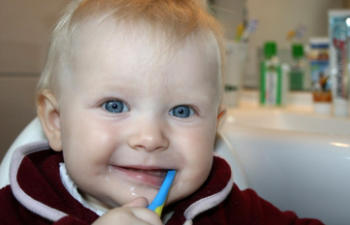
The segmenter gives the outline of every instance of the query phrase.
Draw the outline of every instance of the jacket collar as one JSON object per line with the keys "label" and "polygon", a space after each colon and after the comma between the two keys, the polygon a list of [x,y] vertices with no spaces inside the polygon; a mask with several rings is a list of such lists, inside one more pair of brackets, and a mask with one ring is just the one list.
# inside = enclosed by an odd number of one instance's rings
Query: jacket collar
{"label": "jacket collar", "polygon": [[[13,156],[10,168],[10,182],[12,191],[15,197],[21,204],[34,213],[51,221],[57,221],[71,214],[78,215],[79,218],[92,221],[96,219],[97,215],[86,208],[82,206],[80,202],[70,195],[62,183],[59,170],[59,163],[63,161],[62,153],[52,153],[52,151],[39,152],[49,149],[48,142],[38,142],[27,145],[21,147],[16,150]],[[169,220],[167,224],[191,224],[191,221],[199,214],[216,206],[226,199],[232,188],[233,184],[233,180],[230,167],[223,158],[215,157],[214,158],[211,172],[206,182],[194,193],[188,197],[165,208],[165,213],[172,211],[173,215]],[[67,209],[65,206],[68,201],[73,209]],[[50,181],[45,181],[41,176],[46,177],[50,177]],[[54,186],[58,191],[51,193],[53,189],[49,186]],[[50,193],[46,195],[42,196],[43,190]],[[30,154],[30,159],[26,158]],[[89,218],[85,217],[89,214]]]}
{"label": "jacket collar", "polygon": [[224,159],[215,156],[211,172],[206,182],[194,193],[188,197],[168,207],[167,207],[166,211],[170,210],[174,210],[174,214],[167,224],[171,225],[174,224],[192,224],[192,220],[197,216],[202,213],[215,207],[219,204],[224,201],[231,191],[233,186],[233,179],[230,166],[226,162]]}
{"label": "jacket collar", "polygon": [[10,183],[12,192],[17,201],[30,211],[50,221],[58,221],[63,218],[68,216],[72,216],[82,221],[86,221],[92,223],[98,216],[90,210],[84,207],[75,199],[71,196],[63,185],[61,181],[59,170],[59,163],[63,161],[63,157],[61,153],[46,150],[50,149],[47,142],[36,142],[19,147],[13,154],[10,166]]}

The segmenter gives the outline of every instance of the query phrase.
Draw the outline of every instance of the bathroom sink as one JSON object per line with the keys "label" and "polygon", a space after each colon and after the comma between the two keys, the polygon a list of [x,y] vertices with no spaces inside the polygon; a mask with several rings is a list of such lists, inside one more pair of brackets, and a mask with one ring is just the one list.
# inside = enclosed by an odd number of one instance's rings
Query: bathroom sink
{"label": "bathroom sink", "polygon": [[268,108],[249,108],[247,109],[232,109],[228,110],[227,121],[228,123],[242,126],[270,129],[282,131],[292,131],[323,134],[332,135],[350,136],[350,119],[333,117],[324,115],[319,115],[308,112],[298,112],[275,108],[270,109]]}
{"label": "bathroom sink", "polygon": [[350,220],[350,123],[350,119],[314,115],[310,113],[294,112],[282,109],[257,108],[250,109],[230,109],[225,122],[221,128],[220,133],[230,144],[236,160],[240,162],[248,187],[252,188],[257,191],[259,195],[271,202],[282,210],[293,210],[301,217],[309,217],[318,218],[328,225],[348,225]]}

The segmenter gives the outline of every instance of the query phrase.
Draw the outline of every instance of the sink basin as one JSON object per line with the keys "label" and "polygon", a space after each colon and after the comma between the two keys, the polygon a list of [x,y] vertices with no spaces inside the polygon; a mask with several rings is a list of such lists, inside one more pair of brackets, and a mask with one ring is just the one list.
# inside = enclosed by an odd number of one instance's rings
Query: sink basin
{"label": "sink basin", "polygon": [[233,124],[251,127],[270,129],[282,131],[293,131],[333,135],[350,136],[350,119],[344,118],[340,118],[303,112],[294,112],[286,110],[273,108],[274,109],[262,108],[251,109],[234,109],[228,110],[227,122]]}
{"label": "sink basin", "polygon": [[232,109],[228,111],[227,119],[220,131],[221,135],[230,143],[235,156],[242,166],[248,188],[253,188],[262,197],[266,199],[282,210],[293,210],[301,217],[311,217],[321,219],[326,225],[348,225],[350,220],[350,123],[350,119],[344,119],[313,115],[309,113],[300,113],[279,109],[254,108],[256,109]]}

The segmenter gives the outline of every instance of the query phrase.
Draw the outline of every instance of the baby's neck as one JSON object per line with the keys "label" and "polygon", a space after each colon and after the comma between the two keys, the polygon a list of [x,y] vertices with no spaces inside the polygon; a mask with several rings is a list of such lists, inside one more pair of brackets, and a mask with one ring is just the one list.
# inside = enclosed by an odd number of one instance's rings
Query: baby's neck
{"label": "baby's neck", "polygon": [[106,212],[111,208],[106,204],[104,204],[104,203],[89,195],[85,194],[77,188],[77,186],[73,181],[68,174],[64,163],[60,163],[59,168],[61,180],[63,184],[66,189],[72,196],[74,198],[81,203],[81,204],[90,209],[100,216]]}

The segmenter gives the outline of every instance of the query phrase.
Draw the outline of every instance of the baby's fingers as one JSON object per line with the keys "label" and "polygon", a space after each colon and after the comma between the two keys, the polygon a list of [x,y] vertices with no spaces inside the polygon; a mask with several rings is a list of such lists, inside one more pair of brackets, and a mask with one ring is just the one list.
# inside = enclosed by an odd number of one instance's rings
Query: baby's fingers
{"label": "baby's fingers", "polygon": [[96,220],[93,225],[135,225],[162,225],[162,222],[159,217],[156,213],[146,208],[148,204],[147,198],[140,197],[135,199],[119,208],[115,208],[109,211]]}
{"label": "baby's fingers", "polygon": [[123,204],[123,208],[131,208],[131,211],[135,217],[148,223],[148,224],[157,225],[161,225],[162,223],[158,215],[154,212],[146,208],[148,204],[147,198],[139,197],[128,203],[124,205]]}
{"label": "baby's fingers", "polygon": [[157,215],[157,214],[146,208],[139,208],[123,207],[119,207],[121,208],[116,208],[109,211],[105,214],[103,215],[94,222],[93,225],[117,225],[115,224],[122,225],[162,225],[162,223],[160,219]]}
{"label": "baby's fingers", "polygon": [[145,224],[150,225],[161,225],[163,224],[159,216],[154,212],[146,208],[134,208],[132,211],[133,215],[141,221],[145,222]]}

